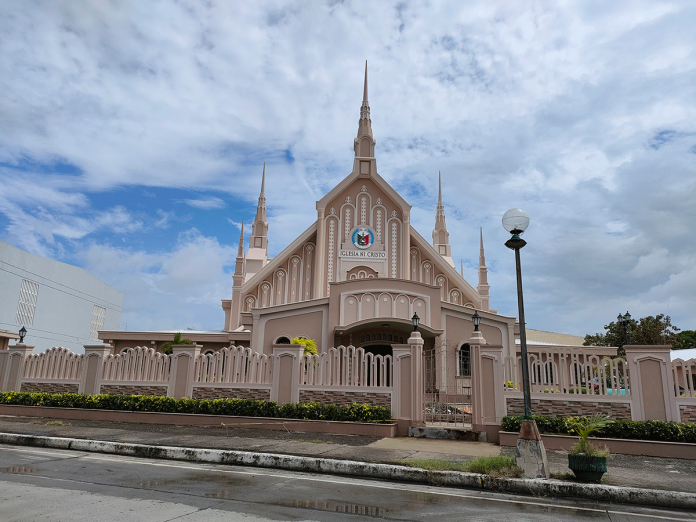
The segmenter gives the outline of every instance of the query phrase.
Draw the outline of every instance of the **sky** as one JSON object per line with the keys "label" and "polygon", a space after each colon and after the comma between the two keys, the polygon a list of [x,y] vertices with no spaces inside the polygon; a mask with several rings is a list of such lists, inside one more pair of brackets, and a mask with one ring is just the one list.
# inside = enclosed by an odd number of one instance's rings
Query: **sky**
{"label": "sky", "polygon": [[379,173],[412,205],[411,224],[426,238],[434,228],[439,170],[453,259],[476,286],[480,226],[483,230],[492,306],[504,315],[517,316],[514,253],[503,245],[509,237],[500,223],[506,209],[520,207],[531,216],[521,255],[527,327],[579,335],[603,331],[603,326],[628,310],[634,318],[666,312],[681,329],[696,329],[696,128],[696,3],[689,1],[348,1],[24,1],[0,3],[0,239],[27,251],[81,267],[124,293],[122,329],[222,329],[225,318],[219,301],[230,298],[241,221],[253,221],[265,161],[270,255],[276,255],[316,219],[315,202],[350,173],[362,95],[364,63],[368,60],[371,115]]}

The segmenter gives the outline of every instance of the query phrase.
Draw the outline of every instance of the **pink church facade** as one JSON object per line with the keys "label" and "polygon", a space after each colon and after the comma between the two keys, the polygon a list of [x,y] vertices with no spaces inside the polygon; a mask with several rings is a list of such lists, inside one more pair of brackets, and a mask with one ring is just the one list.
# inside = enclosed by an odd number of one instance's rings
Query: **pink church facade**
{"label": "pink church facade", "polygon": [[[378,173],[375,140],[372,131],[366,72],[357,136],[354,140],[354,161],[351,173],[316,203],[317,220],[272,260],[268,255],[269,224],[266,217],[265,166],[262,176],[261,191],[246,255],[242,231],[233,280],[232,296],[221,301],[225,316],[223,329],[213,332],[183,332],[184,336],[212,351],[232,344],[249,346],[256,351],[271,356],[274,345],[286,343],[295,336],[316,340],[320,353],[339,345],[361,347],[374,354],[391,355],[391,346],[405,343],[413,329],[411,318],[415,314],[419,315],[425,353],[437,354],[437,380],[440,385],[452,386],[471,374],[460,363],[462,349],[466,351],[473,332],[472,316],[477,311],[482,318],[480,329],[488,344],[501,347],[507,357],[515,343],[515,318],[500,315],[490,307],[487,273],[481,233],[478,280],[474,287],[454,267],[440,188],[432,241],[426,240],[410,223],[411,206]],[[166,332],[126,332],[102,331],[98,337],[112,345],[114,353],[136,345],[158,347],[173,336]]]}

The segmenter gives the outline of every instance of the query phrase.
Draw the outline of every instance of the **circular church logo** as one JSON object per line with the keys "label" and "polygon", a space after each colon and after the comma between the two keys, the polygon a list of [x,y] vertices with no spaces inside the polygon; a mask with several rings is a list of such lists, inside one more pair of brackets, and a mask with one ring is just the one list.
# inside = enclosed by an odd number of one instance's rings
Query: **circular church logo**
{"label": "circular church logo", "polygon": [[374,242],[374,235],[372,231],[368,228],[359,228],[353,232],[352,239],[353,243],[357,248],[362,249],[366,249],[372,246]]}

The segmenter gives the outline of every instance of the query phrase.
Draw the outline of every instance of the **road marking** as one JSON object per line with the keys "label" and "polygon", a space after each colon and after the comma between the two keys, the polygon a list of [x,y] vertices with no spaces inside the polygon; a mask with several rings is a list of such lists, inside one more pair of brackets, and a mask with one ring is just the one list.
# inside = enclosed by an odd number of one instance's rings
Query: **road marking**
{"label": "road marking", "polygon": [[[247,471],[215,468],[212,466],[222,466],[226,464],[214,463],[208,463],[201,465],[186,465],[163,462],[152,462],[142,458],[126,456],[119,456],[97,455],[89,453],[83,453],[82,458],[94,461],[101,461],[122,464],[133,464],[233,474],[252,475],[261,475],[280,478],[287,478],[291,475],[294,480],[316,481],[333,484],[358,486],[419,493],[424,491],[432,494],[481,501],[490,501],[511,504],[518,504],[548,508],[598,513],[606,513],[619,515],[636,516],[653,519],[686,521],[694,520],[694,517],[682,518],[615,510],[570,506],[524,500],[514,500],[469,494],[451,490],[429,486],[416,487],[398,483],[386,484],[369,479],[356,478],[351,480],[332,478],[317,473],[296,471],[292,470],[272,471],[265,468],[252,468],[256,471]],[[85,482],[69,479],[59,479],[51,477],[42,477],[47,479],[74,482]],[[59,455],[59,453],[33,451],[48,455]],[[23,450],[11,448],[15,451],[29,453],[33,450]],[[82,453],[76,450],[58,450],[64,452]],[[479,490],[485,494],[502,494],[488,492],[484,490]],[[516,494],[507,494],[514,497]]]}
{"label": "road marking", "polygon": [[[46,455],[56,457],[56,456],[67,459],[70,458],[75,458],[74,455],[65,455],[61,453],[53,451],[29,450],[25,449],[13,448],[9,448],[5,446],[4,449],[11,450],[21,453],[37,454],[42,455]],[[73,450],[74,453],[81,453],[83,452]],[[65,456],[60,457],[61,455]]]}

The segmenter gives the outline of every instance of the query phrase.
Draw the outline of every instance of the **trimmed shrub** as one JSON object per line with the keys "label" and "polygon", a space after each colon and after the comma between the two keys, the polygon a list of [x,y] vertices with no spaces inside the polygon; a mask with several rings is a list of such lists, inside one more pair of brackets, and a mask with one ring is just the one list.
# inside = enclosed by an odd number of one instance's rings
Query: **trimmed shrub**
{"label": "trimmed shrub", "polygon": [[[692,423],[685,424],[676,422],[615,420],[617,421],[593,432],[593,436],[600,438],[608,438],[675,442],[696,443],[696,424]],[[567,418],[557,417],[533,416],[541,433],[559,435],[576,435],[574,428],[579,419],[588,419],[588,417],[571,417]],[[522,416],[508,416],[503,418],[501,425],[502,431],[513,432],[519,432],[521,425]]]}
{"label": "trimmed shrub", "polygon": [[355,403],[350,405],[340,406],[315,402],[296,404],[286,404],[279,406],[276,402],[241,399],[178,399],[160,396],[118,395],[102,395],[58,394],[27,392],[0,392],[0,404],[113,410],[128,411],[183,413],[257,417],[268,417],[296,419],[380,423],[391,421],[391,413],[389,408]]}

